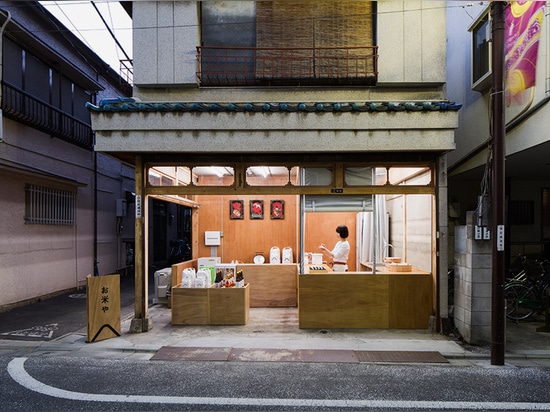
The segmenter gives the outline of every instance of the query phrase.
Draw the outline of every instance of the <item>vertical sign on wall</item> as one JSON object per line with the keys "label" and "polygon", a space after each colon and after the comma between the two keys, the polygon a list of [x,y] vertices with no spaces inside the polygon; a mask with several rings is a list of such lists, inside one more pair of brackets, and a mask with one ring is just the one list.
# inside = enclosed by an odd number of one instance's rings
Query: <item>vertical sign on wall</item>
{"label": "vertical sign on wall", "polygon": [[142,217],[142,199],[141,195],[136,195],[135,198],[135,210],[136,218],[139,219]]}

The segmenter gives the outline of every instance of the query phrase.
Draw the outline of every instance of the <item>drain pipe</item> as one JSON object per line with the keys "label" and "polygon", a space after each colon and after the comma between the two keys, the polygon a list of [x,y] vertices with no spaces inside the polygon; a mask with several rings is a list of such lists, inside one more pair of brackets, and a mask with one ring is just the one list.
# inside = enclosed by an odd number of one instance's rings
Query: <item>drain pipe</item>
{"label": "drain pipe", "polygon": [[[3,37],[4,31],[7,25],[11,19],[11,15],[9,11],[2,10],[0,12],[6,16],[6,20],[0,28],[0,85],[3,79],[2,77],[3,69],[3,56],[2,52],[3,48]],[[3,142],[3,117],[1,107],[0,110],[0,143]],[[2,91],[0,86],[0,100],[2,100]]]}

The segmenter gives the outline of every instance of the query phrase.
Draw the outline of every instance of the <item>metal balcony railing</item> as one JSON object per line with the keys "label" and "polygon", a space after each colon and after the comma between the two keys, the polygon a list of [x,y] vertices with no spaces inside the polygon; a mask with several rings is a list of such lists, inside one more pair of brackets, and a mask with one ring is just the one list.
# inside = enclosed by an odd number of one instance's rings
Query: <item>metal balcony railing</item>
{"label": "metal balcony railing", "polygon": [[91,125],[85,123],[71,115],[58,109],[57,108],[34,97],[22,90],[12,85],[2,82],[2,93],[1,108],[5,116],[76,145],[88,149],[92,149],[93,145],[93,135]]}
{"label": "metal balcony railing", "polygon": [[334,85],[375,85],[377,80],[377,53],[378,47],[326,47],[304,48],[272,48],[222,47],[202,46],[197,48],[198,70],[197,75],[200,86],[263,86]]}

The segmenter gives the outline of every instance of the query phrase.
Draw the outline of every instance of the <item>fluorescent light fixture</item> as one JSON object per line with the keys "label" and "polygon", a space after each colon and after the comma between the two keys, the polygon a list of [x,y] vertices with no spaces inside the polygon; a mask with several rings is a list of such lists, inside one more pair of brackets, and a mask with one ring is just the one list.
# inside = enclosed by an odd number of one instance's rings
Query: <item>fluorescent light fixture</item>
{"label": "fluorescent light fixture", "polygon": [[225,168],[221,167],[218,167],[214,166],[212,168],[215,174],[219,177],[223,177],[225,174]]}

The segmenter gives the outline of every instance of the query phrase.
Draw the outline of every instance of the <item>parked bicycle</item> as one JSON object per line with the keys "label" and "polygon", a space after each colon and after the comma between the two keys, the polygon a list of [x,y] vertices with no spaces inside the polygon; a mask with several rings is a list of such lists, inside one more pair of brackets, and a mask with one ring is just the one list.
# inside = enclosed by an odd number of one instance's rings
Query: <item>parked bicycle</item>
{"label": "parked bicycle", "polygon": [[524,320],[532,316],[534,313],[541,314],[544,308],[546,290],[550,285],[550,263],[547,259],[538,263],[541,269],[541,273],[538,277],[528,276],[523,270],[507,281],[504,288],[504,292],[506,303],[506,316],[510,319],[517,321]]}
{"label": "parked bicycle", "polygon": [[192,259],[191,258],[191,248],[186,239],[179,239],[170,241],[170,248],[171,246],[169,257],[169,261],[170,265]]}

